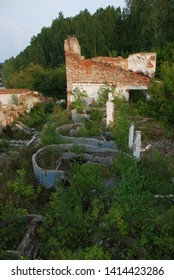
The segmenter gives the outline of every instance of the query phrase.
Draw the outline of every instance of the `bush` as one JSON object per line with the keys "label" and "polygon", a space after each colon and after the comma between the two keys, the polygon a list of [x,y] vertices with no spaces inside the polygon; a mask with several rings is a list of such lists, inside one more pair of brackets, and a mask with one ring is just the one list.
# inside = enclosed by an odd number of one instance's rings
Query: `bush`
{"label": "bush", "polygon": [[108,101],[108,97],[109,93],[112,93],[116,90],[114,89],[116,88],[112,87],[106,83],[104,84],[106,85],[101,86],[98,91],[97,94],[98,94],[98,98],[97,101],[98,101],[100,105],[105,106],[107,101]]}
{"label": "bush", "polygon": [[24,169],[20,169],[18,170],[17,171],[17,175],[16,179],[12,181],[8,181],[7,187],[5,191],[9,195],[13,196],[14,201],[15,199],[15,204],[16,206],[21,207],[30,208],[29,210],[31,211],[31,205],[29,204],[32,202],[34,207],[34,202],[36,202],[40,193],[41,189],[38,187],[37,186],[36,190],[32,184],[27,184],[27,171]]}
{"label": "bush", "polygon": [[99,122],[99,124],[102,120],[103,114],[101,109],[99,108],[95,108],[90,114],[90,120]]}
{"label": "bush", "polygon": [[114,139],[120,148],[125,151],[128,151],[129,147],[128,149],[129,130],[129,129],[131,122],[128,115],[125,114],[125,115],[119,112],[117,112],[116,115],[113,128],[112,127],[112,131],[114,138]]}
{"label": "bush", "polygon": [[22,66],[18,72],[15,71],[10,77],[10,81],[5,81],[6,86],[12,88],[27,88],[32,90],[36,90],[48,96],[50,96],[58,98],[60,94],[61,95],[64,94],[65,96],[66,86],[66,76],[65,65],[62,65],[57,68],[51,69],[45,68],[42,66],[38,64],[31,63],[26,67]]}
{"label": "bush", "polygon": [[75,101],[73,102],[73,106],[77,111],[79,113],[83,113],[84,107],[85,107],[84,104],[84,100],[82,100],[86,97],[88,97],[88,96],[85,90],[80,90],[79,88],[75,88],[72,93],[73,96]]}
{"label": "bush", "polygon": [[166,195],[174,193],[173,189],[173,185],[171,181],[171,177],[173,172],[171,166],[174,166],[170,160],[166,157],[158,150],[153,150],[146,153],[145,153],[141,160],[139,168],[142,175],[145,178],[146,182],[144,189],[149,191],[154,194]]}
{"label": "bush", "polygon": [[56,132],[56,128],[60,126],[71,122],[70,117],[70,112],[67,110],[62,109],[60,105],[56,105],[55,107],[54,105],[54,109],[51,115],[48,115],[47,119],[47,123],[43,128],[41,136],[41,143],[44,145],[58,144],[62,143],[62,141],[59,136]]}
{"label": "bush", "polygon": [[57,125],[54,123],[51,122],[47,123],[44,127],[42,131],[41,138],[41,143],[46,146],[49,145],[56,144],[60,144],[61,142],[61,140],[59,136],[56,132]]}
{"label": "bush", "polygon": [[8,141],[4,140],[3,139],[0,143],[0,153],[5,152],[7,152],[8,151],[10,146],[9,145]]}
{"label": "bush", "polygon": [[[42,239],[41,254],[42,258],[49,258],[53,259],[65,257],[71,257],[77,259],[81,257],[86,259],[90,257],[97,258],[97,252],[99,253],[99,257],[109,258],[109,254],[105,253],[103,249],[98,246],[93,246],[93,241],[95,232],[102,217],[104,208],[104,200],[97,197],[105,192],[101,178],[101,172],[100,167],[89,163],[82,164],[74,163],[71,168],[68,174],[69,182],[68,186],[57,186],[56,191],[52,193],[49,205],[47,211],[46,221],[41,230],[40,233]],[[45,239],[47,244],[52,244],[45,247]],[[59,254],[61,251],[61,257]],[[53,241],[55,245],[53,245]]]}
{"label": "bush", "polygon": [[163,121],[168,125],[174,125],[174,118],[173,114],[174,106],[174,81],[173,83],[174,77],[174,64],[170,65],[165,63],[165,64],[161,65],[160,74],[161,81],[157,81],[153,80],[149,88],[149,92],[151,96],[151,100],[145,103],[143,102],[138,102],[138,109],[140,114],[147,115]]}
{"label": "bush", "polygon": [[46,123],[50,114],[53,113],[55,105],[54,103],[41,103],[31,108],[31,109],[29,113],[26,113],[19,118],[19,119],[27,125],[32,128],[35,128],[41,130],[42,126]]}

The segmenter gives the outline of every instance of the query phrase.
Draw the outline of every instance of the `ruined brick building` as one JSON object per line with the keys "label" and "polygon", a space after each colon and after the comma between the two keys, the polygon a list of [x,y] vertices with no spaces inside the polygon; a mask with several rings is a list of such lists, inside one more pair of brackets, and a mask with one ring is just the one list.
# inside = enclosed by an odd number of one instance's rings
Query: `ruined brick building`
{"label": "ruined brick building", "polygon": [[138,53],[130,55],[127,59],[120,57],[113,58],[111,57],[96,57],[89,59],[85,59],[85,57],[81,56],[81,49],[78,41],[76,36],[68,36],[64,43],[66,64],[67,86],[67,99],[68,107],[71,103],[72,99],[72,91],[76,88],[84,89],[87,93],[89,97],[96,99],[98,90],[103,84],[107,83],[115,87],[115,94],[119,93],[123,95],[128,101],[131,93],[135,90],[143,91],[147,93],[147,91],[151,78],[155,76],[156,66],[156,53]]}
{"label": "ruined brick building", "polygon": [[29,112],[32,107],[37,104],[41,102],[44,102],[44,98],[43,95],[38,93],[38,92],[26,89],[0,89],[0,128],[10,124],[21,114],[25,112]]}

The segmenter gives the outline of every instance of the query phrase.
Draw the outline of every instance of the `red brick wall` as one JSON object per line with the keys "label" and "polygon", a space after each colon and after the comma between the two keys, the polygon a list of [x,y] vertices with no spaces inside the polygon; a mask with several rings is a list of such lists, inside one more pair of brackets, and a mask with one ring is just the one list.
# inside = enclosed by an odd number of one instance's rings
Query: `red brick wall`
{"label": "red brick wall", "polygon": [[65,52],[66,64],[67,86],[67,100],[69,106],[70,100],[70,96],[72,93],[72,83],[90,83],[99,84],[106,82],[113,85],[117,87],[128,86],[148,86],[150,81],[149,77],[142,74],[138,73],[128,70],[128,60],[121,57],[114,58],[108,57],[98,57],[90,59],[85,59],[81,56],[79,43],[76,37],[72,36],[73,37],[68,37],[65,41]]}

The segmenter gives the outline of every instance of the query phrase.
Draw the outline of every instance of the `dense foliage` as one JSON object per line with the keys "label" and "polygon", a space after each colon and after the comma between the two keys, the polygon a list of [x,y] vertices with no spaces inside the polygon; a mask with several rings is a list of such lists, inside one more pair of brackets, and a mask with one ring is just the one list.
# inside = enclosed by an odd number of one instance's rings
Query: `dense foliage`
{"label": "dense foliage", "polygon": [[[51,27],[43,27],[40,33],[32,38],[30,45],[15,58],[11,58],[4,63],[3,68],[3,81],[6,87],[27,87],[41,91],[46,94],[58,95],[65,92],[65,69],[60,65],[64,64],[64,41],[68,35],[76,35],[80,43],[82,52],[86,57],[101,56],[112,56],[119,55],[126,56],[130,53],[142,51],[157,51],[158,55],[158,66],[159,66],[165,61],[174,62],[174,57],[173,53],[174,45],[174,31],[173,27],[174,21],[174,0],[152,0],[125,0],[126,6],[122,11],[119,6],[118,8],[109,5],[106,9],[100,8],[92,15],[86,9],[80,12],[77,16],[65,18],[61,12],[57,18],[53,20]],[[158,67],[158,73],[161,69]]]}
{"label": "dense foliage", "polygon": [[[67,181],[57,184],[56,188],[49,191],[38,185],[34,177],[31,162],[31,157],[36,148],[26,148],[14,150],[8,145],[9,130],[5,131],[6,137],[1,144],[0,154],[6,153],[7,163],[4,168],[4,159],[0,159],[0,167],[3,171],[0,181],[1,185],[0,196],[0,221],[1,225],[0,236],[0,259],[16,258],[10,250],[16,250],[27,228],[28,221],[27,214],[39,213],[44,216],[44,220],[37,230],[37,236],[39,243],[38,259],[153,259],[174,259],[174,244],[173,231],[174,227],[173,216],[174,212],[173,205],[173,183],[171,179],[174,175],[174,159],[172,155],[164,156],[160,150],[153,149],[142,155],[141,160],[137,161],[131,156],[130,151],[126,148],[128,140],[128,128],[131,121],[140,118],[138,114],[139,104],[129,104],[116,98],[117,110],[116,118],[112,127],[106,128],[113,136],[120,148],[111,167],[89,163],[73,162],[67,170]],[[61,108],[59,104],[43,104],[35,108],[29,113],[22,117],[22,121],[30,126],[41,130],[41,145],[59,144],[60,140],[55,131],[56,127],[72,122],[70,121],[70,110]],[[100,99],[97,107],[96,102],[90,123],[86,127],[86,131],[95,131],[95,135],[101,135],[100,131],[96,129],[96,123],[99,128],[102,121],[95,115],[101,107]],[[149,142],[155,135],[155,130],[150,136],[148,125],[150,119],[147,123],[147,130],[143,129],[143,137],[148,137]],[[49,161],[47,153],[42,160],[47,163],[51,160],[55,160],[56,154],[49,153]],[[83,150],[74,145],[72,152],[82,154]],[[152,117],[150,127],[154,121],[155,126],[160,125]],[[107,180],[112,183],[106,186]],[[13,151],[13,157],[9,157]]]}
{"label": "dense foliage", "polygon": [[159,119],[166,122],[165,123],[168,127],[169,128],[174,126],[174,113],[173,115],[174,109],[174,64],[170,64],[168,62],[161,64],[160,80],[152,80],[151,84],[148,91],[149,92],[151,96],[151,100],[148,102],[139,101],[138,103],[138,107],[139,113],[145,115],[156,118],[158,121]]}

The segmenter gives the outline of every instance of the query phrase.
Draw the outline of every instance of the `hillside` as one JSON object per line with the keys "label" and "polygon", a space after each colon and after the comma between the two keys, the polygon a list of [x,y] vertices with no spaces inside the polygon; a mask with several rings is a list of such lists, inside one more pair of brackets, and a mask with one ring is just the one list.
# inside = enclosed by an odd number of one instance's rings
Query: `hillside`
{"label": "hillside", "polygon": [[[116,107],[114,123],[107,128],[102,119],[105,114],[105,99],[101,98],[87,108],[82,107],[82,103],[74,103],[75,108],[88,110],[89,119],[79,128],[72,123],[70,111],[57,104],[41,104],[19,119],[25,124],[23,132],[16,130],[14,126],[5,128],[1,144],[0,165],[2,172],[0,177],[1,189],[1,214],[0,218],[1,228],[0,232],[1,244],[0,253],[2,259],[16,258],[39,259],[173,259],[174,255],[173,224],[173,202],[174,152],[173,148],[166,152],[166,143],[173,143],[172,137],[173,130],[169,130],[163,121],[157,121],[153,117],[141,116],[137,111],[148,103],[128,103],[115,98]],[[42,179],[39,183],[33,172],[31,157],[38,149],[44,147],[37,160],[45,174],[49,174],[49,169],[65,173],[64,179],[59,181],[54,188],[45,188]],[[151,149],[141,153],[141,159],[137,161],[128,148],[128,138],[129,126],[133,120],[136,128],[142,130],[142,148],[152,144]],[[91,152],[85,150],[85,145],[68,144],[69,132],[72,138],[84,137],[89,144],[89,138],[99,143],[106,140],[108,148],[112,141],[116,144],[116,150],[109,149],[107,152],[93,146]],[[68,146],[68,153],[59,151],[58,147],[64,147]],[[32,135],[36,136],[32,144],[27,144]],[[164,143],[165,149],[160,145],[155,147],[152,143]],[[25,236],[31,236],[27,240]],[[30,130],[30,134],[25,132]]]}

